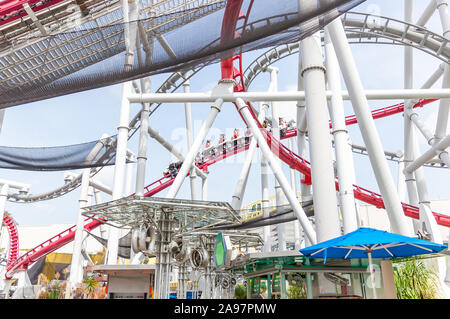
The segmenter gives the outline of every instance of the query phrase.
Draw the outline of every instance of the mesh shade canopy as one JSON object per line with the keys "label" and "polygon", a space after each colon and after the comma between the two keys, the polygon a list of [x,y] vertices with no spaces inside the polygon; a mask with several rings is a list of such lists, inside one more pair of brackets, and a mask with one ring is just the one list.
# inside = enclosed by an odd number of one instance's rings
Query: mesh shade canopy
{"label": "mesh shade canopy", "polygon": [[[110,147],[115,145],[118,136],[113,136],[107,138],[85,143],[65,146],[47,147],[14,147],[0,146],[0,168],[23,170],[42,171],[53,171],[74,169],[98,167],[115,164],[115,147]],[[100,151],[90,159],[87,159],[97,144],[101,147]]]}
{"label": "mesh shade canopy", "polygon": [[[180,71],[197,65],[217,62],[243,52],[269,47],[284,43],[296,42],[321,29],[326,24],[365,0],[322,0],[318,1],[300,0],[300,3],[314,3],[318,5],[311,9],[298,9],[298,0],[289,0],[277,1],[275,6],[273,0],[244,0],[241,9],[244,16],[237,21],[235,37],[222,37],[222,26],[225,16],[227,1],[205,1],[205,5],[198,5],[177,9],[173,1],[174,10],[170,13],[166,11],[154,12],[141,8],[141,19],[124,24],[120,16],[122,11],[120,7],[112,11],[99,12],[97,17],[73,29],[44,36],[38,32],[18,36],[4,37],[0,40],[0,108],[27,103],[44,99],[101,87],[160,73]],[[134,64],[125,67],[126,50],[123,33],[127,30],[137,35],[139,44],[134,53]]]}

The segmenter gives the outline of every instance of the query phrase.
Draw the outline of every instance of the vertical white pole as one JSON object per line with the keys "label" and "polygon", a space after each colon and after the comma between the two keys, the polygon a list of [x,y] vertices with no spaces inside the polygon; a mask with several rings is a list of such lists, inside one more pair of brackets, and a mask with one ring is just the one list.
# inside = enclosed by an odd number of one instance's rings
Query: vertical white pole
{"label": "vertical white pole", "polygon": [[203,179],[202,180],[202,199],[203,201],[207,201],[208,195],[208,179],[207,177]]}
{"label": "vertical white pole", "polygon": [[[298,220],[296,220],[292,222],[292,226],[294,230],[294,246],[296,250],[300,249],[301,241],[301,226]],[[292,189],[297,196],[297,191],[296,172],[294,169],[290,169],[290,181]],[[293,138],[292,138],[288,140],[289,149],[290,148],[293,152],[294,150],[294,143]],[[298,195],[297,198],[299,200]]]}
{"label": "vertical white pole", "polygon": [[345,122],[344,106],[342,97],[340,93],[341,89],[338,63],[333,45],[331,42],[328,30],[325,26],[325,40],[326,64],[328,87],[332,92],[332,96],[329,102],[330,111],[330,115],[332,123],[332,133],[334,137],[339,189],[339,197],[343,222],[344,235],[358,228],[357,218],[353,190],[354,168],[351,148],[348,142],[349,138]]}
{"label": "vertical white pole", "polygon": [[[140,127],[138,149],[137,160],[136,181],[135,192],[137,196],[144,196],[145,178],[147,159],[147,153],[148,133],[150,109],[150,103],[142,103],[142,107],[140,115]],[[147,36],[138,25],[138,36],[136,41],[137,45],[137,54],[139,66],[142,66],[141,47],[141,36],[143,40],[143,45],[146,56],[146,64],[152,60],[153,50],[153,41],[151,44],[145,41],[145,37]],[[151,77],[148,76],[140,79],[141,92],[146,93],[150,93],[151,89]]]}
{"label": "vertical white pole", "polygon": [[[138,150],[137,160],[136,183],[136,188],[135,192],[137,196],[143,196],[144,192],[145,182],[146,165],[147,161],[147,153],[148,133],[149,123],[150,103],[143,103],[141,112],[140,117],[140,130]],[[150,93],[150,87],[151,85],[149,76],[141,80],[142,91],[146,93]]]}
{"label": "vertical white pole", "polygon": [[373,299],[377,299],[376,288],[376,283],[374,271],[372,258],[372,254],[369,250],[368,255],[369,265],[370,277],[373,293]]}
{"label": "vertical white pole", "polygon": [[304,81],[305,91],[306,114],[308,123],[309,141],[309,148],[311,163],[312,184],[314,203],[314,212],[317,236],[317,241],[319,242],[340,236],[340,223],[337,208],[337,204],[331,140],[329,133],[329,127],[325,81],[325,70],[323,63],[320,33],[317,33],[312,36],[306,38],[301,42],[302,62],[302,73]]}
{"label": "vertical white pole", "polygon": [[[88,206],[88,194],[91,168],[85,168],[82,173],[80,189],[80,195],[77,221],[74,240],[70,270],[69,285],[68,283],[64,298],[70,298],[70,290],[82,282],[82,266],[82,258],[81,254],[83,239],[84,224],[85,218],[82,214],[84,208]],[[104,146],[103,141],[108,135],[107,134],[103,134],[99,142],[94,147],[86,159],[86,162],[90,162],[94,158],[95,158]]]}
{"label": "vertical white pole", "polygon": [[[132,82],[125,82],[122,86],[122,96],[119,122],[117,138],[116,157],[116,161],[114,173],[112,199],[115,200],[123,197],[126,162],[127,145],[129,129],[128,125],[130,114],[130,103],[127,97],[131,92]],[[129,21],[137,21],[138,13],[136,0],[126,1],[128,0],[122,0],[122,5],[124,28],[124,37],[126,52],[125,71],[130,71],[134,64],[134,51],[136,46],[137,24],[135,23],[130,24]],[[119,237],[120,232],[118,228],[111,226],[109,229],[107,248],[107,256],[106,260],[107,264],[117,264]]]}
{"label": "vertical white pole", "polygon": [[[130,104],[127,96],[131,90],[131,82],[125,82],[122,87],[122,99],[120,113],[120,117],[118,129],[116,155],[116,162],[114,172],[112,201],[123,197],[123,191],[125,175],[126,161],[127,145],[129,128],[128,126],[130,114]],[[111,226],[109,230],[107,249],[107,264],[117,264],[117,259],[119,236],[119,229]]]}
{"label": "vertical white pole", "polygon": [[[73,289],[77,283],[78,285],[82,280],[82,258],[81,254],[83,234],[84,228],[84,222],[85,218],[82,214],[83,208],[87,207],[88,195],[89,182],[90,176],[90,169],[88,168],[83,170],[81,181],[80,192],[79,207],[79,211],[76,229],[75,233],[71,264],[70,271],[70,282]],[[66,292],[66,299],[70,297],[68,295]]]}
{"label": "vertical white pole", "polygon": [[[263,217],[265,218],[269,217],[269,192],[268,179],[269,169],[267,160],[261,150],[261,181],[262,201],[262,205]],[[264,252],[270,252],[272,244],[270,232],[270,225],[264,226],[263,231],[263,238],[264,244],[263,248]]]}
{"label": "vertical white pole", "polygon": [[128,153],[127,157],[130,162],[126,164],[126,180],[124,193],[126,197],[132,193],[132,185],[131,187],[132,181],[134,166],[135,157],[134,154],[130,153]]}
{"label": "vertical white pole", "polygon": [[[434,137],[433,144],[436,143],[446,135],[448,120],[449,117],[450,99],[440,99],[440,103]],[[450,40],[450,21],[447,0],[435,0],[441,23],[443,32],[443,36],[448,40]],[[442,83],[442,88],[450,88],[450,68],[448,64],[445,64],[444,75]]]}
{"label": "vertical white pole", "polygon": [[403,212],[389,168],[386,160],[381,142],[379,138],[375,124],[371,114],[367,99],[364,93],[362,84],[343,28],[341,20],[338,18],[328,24],[328,28],[344,78],[361,132],[364,141],[367,148],[370,161],[382,196],[391,225],[392,231],[407,236],[412,234],[412,230]]}
{"label": "vertical white pole", "polygon": [[403,172],[404,168],[404,157],[402,156],[399,160],[398,164],[397,173],[397,190],[400,201],[405,202],[405,194],[406,196],[405,189],[405,176]]}
{"label": "vertical white pole", "polygon": [[[278,103],[272,100],[272,134],[275,139],[281,142],[280,137],[279,116],[278,107]],[[278,250],[282,251],[286,250],[286,225],[283,223],[277,225]],[[267,67],[266,71],[270,72],[270,79],[269,92],[278,92],[278,69],[274,67]],[[282,190],[278,182],[275,177],[275,188],[276,206],[277,211],[279,211],[284,203],[284,198]],[[277,158],[278,163],[281,167],[281,159]]]}
{"label": "vertical white pole", "polygon": [[[409,101],[405,100],[404,103],[405,106],[404,111],[404,165],[407,166],[410,162],[414,161],[413,145],[416,143],[415,138],[415,131],[410,118],[411,117],[405,116],[406,112],[412,109],[412,103],[408,103]],[[412,89],[413,85],[413,56],[412,47],[408,46],[404,46],[404,89]],[[415,176],[411,173],[405,173],[405,179],[408,195],[409,203],[418,207],[419,204]],[[404,14],[405,22],[412,23],[413,15],[413,0],[404,0]],[[414,232],[416,233],[420,227],[418,220],[413,220]]]}
{"label": "vertical white pole", "polygon": [[[192,147],[193,141],[192,115],[191,110],[191,103],[187,102],[185,104],[185,115],[186,125],[187,143],[188,151]],[[194,167],[190,171],[190,176],[191,198],[192,200],[196,200],[198,197],[197,193],[196,180],[196,171]],[[191,81],[187,80],[183,83],[184,93],[190,93],[190,82]],[[188,75],[186,72],[185,74],[186,78]]]}
{"label": "vertical white pole", "polygon": [[[298,153],[301,157],[305,159],[307,158],[306,137],[307,128],[306,125],[305,115],[306,109],[305,100],[297,101],[297,118],[296,122],[297,128],[297,141]],[[298,91],[304,91],[304,87],[303,78],[301,74],[302,68],[302,59],[301,52],[299,49],[298,76]],[[311,195],[311,185],[307,185],[302,183],[301,185],[301,189],[302,199]],[[303,177],[304,179],[304,174],[301,174]]]}

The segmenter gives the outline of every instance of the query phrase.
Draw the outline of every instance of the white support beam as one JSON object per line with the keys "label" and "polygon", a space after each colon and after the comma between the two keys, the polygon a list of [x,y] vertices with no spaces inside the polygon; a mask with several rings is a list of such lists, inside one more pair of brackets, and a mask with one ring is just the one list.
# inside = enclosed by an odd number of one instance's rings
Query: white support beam
{"label": "white support beam", "polygon": [[24,3],[23,6],[23,7],[35,25],[39,30],[43,36],[47,36],[48,34],[45,28],[41,23],[37,17],[34,12],[31,8],[28,3]]}
{"label": "white support beam", "polygon": [[246,122],[250,127],[253,135],[256,139],[260,148],[260,149],[267,160],[272,170],[284,192],[296,216],[300,222],[306,235],[312,244],[317,244],[316,233],[307,216],[303,209],[299,203],[295,193],[292,190],[287,179],[284,175],[282,169],[278,164],[277,158],[273,154],[264,137],[252,116],[248,108],[248,106],[241,98],[236,100],[239,110],[239,111],[244,118]]}
{"label": "white support beam", "polygon": [[[340,19],[336,19],[327,25],[334,46],[347,88],[351,94],[352,104],[364,142],[368,149],[369,158],[383,199],[393,232],[407,236],[412,235],[412,230],[405,216],[397,194],[395,185],[388,165],[383,152],[383,148],[368,104],[367,97],[364,91],[355,62]],[[409,90],[400,90],[404,92]],[[405,98],[404,94],[401,98]]]}
{"label": "white support beam", "polygon": [[[221,109],[222,105],[224,101],[219,98],[214,103],[211,107],[210,111],[193,143],[192,148],[188,152],[178,173],[173,183],[166,196],[166,198],[174,198],[178,192],[183,182],[195,160],[195,158],[199,151],[202,145],[204,140]],[[234,82],[221,80],[214,90],[219,93],[231,92],[234,86]]]}
{"label": "white support beam", "polygon": [[[271,101],[298,101],[305,100],[305,93],[302,91],[280,91],[278,92],[236,92],[224,94],[219,94],[210,92],[198,93],[152,93],[130,94],[128,97],[131,103],[141,103],[145,102],[160,103],[183,103],[187,102],[198,103],[210,103],[220,98],[227,102],[234,102],[238,97],[250,102]],[[450,89],[416,89],[366,90],[361,90],[361,95],[367,100],[392,100],[415,99],[437,99],[450,98]],[[352,100],[348,91],[342,91],[341,95],[344,100]],[[330,99],[333,93],[330,90],[325,92],[327,98]]]}
{"label": "white support beam", "polygon": [[342,98],[339,94],[341,90],[341,80],[339,70],[339,66],[332,42],[331,41],[327,27],[325,27],[325,51],[328,88],[335,93],[329,102],[329,111],[332,124],[332,133],[334,138],[336,163],[339,187],[339,199],[342,216],[344,235],[357,229],[358,227],[354,195],[353,190],[353,183],[355,176],[354,171],[353,156],[351,148],[349,144],[349,136],[345,121],[344,105]]}

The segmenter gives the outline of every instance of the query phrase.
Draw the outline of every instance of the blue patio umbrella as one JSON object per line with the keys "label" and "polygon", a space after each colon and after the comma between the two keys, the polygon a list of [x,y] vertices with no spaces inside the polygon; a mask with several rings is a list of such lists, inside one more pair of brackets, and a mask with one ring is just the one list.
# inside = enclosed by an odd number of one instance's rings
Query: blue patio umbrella
{"label": "blue patio umbrella", "polygon": [[391,233],[371,228],[360,228],[345,235],[304,248],[299,251],[304,255],[310,257],[324,258],[324,264],[327,258],[338,258],[342,259],[363,258],[368,258],[374,295],[376,299],[373,271],[372,258],[385,258],[406,257],[425,254],[436,253],[443,251],[448,246],[419,239]]}

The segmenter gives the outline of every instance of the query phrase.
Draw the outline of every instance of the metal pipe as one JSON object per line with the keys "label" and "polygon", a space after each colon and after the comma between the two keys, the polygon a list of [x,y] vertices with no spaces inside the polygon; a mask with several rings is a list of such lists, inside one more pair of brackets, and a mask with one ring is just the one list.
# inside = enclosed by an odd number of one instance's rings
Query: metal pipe
{"label": "metal pipe", "polygon": [[327,27],[325,27],[325,44],[326,64],[328,87],[331,91],[335,93],[329,102],[329,109],[332,125],[332,133],[334,137],[336,159],[339,188],[339,198],[341,209],[344,235],[357,229],[358,227],[353,189],[354,169],[352,151],[348,141],[349,140],[348,131],[345,122],[345,117],[343,100],[339,94],[341,88],[339,70],[339,66],[333,46],[331,42]]}
{"label": "metal pipe", "polygon": [[[404,100],[404,118],[403,116],[404,124],[404,160],[405,165],[414,160],[413,146],[416,144],[415,131],[411,121],[409,117],[405,115],[408,110],[412,109],[412,104],[405,100]],[[408,46],[404,46],[404,89],[412,89],[413,85],[413,54],[412,47]],[[409,202],[411,204],[417,206],[419,201],[415,177],[413,174],[405,174],[405,179]],[[405,22],[412,23],[413,11],[413,0],[404,0],[404,15]],[[413,221],[414,232],[416,233],[420,227],[418,221]]]}
{"label": "metal pipe", "polygon": [[430,149],[429,149],[423,154],[414,161],[407,166],[404,171],[406,173],[411,173],[415,171],[415,170],[434,158],[438,153],[438,157],[450,168],[448,158],[448,154],[445,149],[450,146],[450,135],[448,135],[438,142],[433,144]]}
{"label": "metal pipe", "polygon": [[[297,140],[298,154],[303,158],[307,158],[306,149],[306,141],[307,125],[305,112],[306,108],[304,99],[297,101],[297,119],[296,123],[297,127]],[[304,87],[303,78],[301,74],[302,68],[302,57],[299,49],[298,60],[298,81],[297,88],[299,92],[304,92]],[[311,195],[311,186],[304,183],[300,184],[302,197]],[[306,175],[301,174],[304,180]]]}
{"label": "metal pipe", "polygon": [[335,183],[335,178],[333,166],[332,145],[329,131],[329,127],[325,81],[325,70],[323,63],[320,33],[317,33],[312,36],[308,37],[301,41],[302,63],[302,74],[304,82],[306,98],[306,109],[307,123],[314,123],[308,126],[309,148],[311,167],[312,191],[314,202],[314,210],[317,240],[319,242],[340,236],[340,224],[337,206]]}
{"label": "metal pipe", "polygon": [[[209,92],[199,93],[151,93],[129,94],[130,103],[140,103],[144,102],[161,103],[183,103],[187,102],[204,103],[210,103],[220,98],[227,102],[234,102],[238,97],[250,102],[269,101],[294,101],[305,100],[305,93],[301,91],[281,91],[277,92],[237,92],[222,94],[217,94]],[[379,90],[362,90],[360,94],[367,100],[389,100],[435,98],[435,99],[450,98],[450,89],[413,89],[407,90],[403,89]],[[343,100],[351,100],[349,92],[344,90],[341,93]],[[329,99],[332,95],[332,91],[325,91],[326,97]]]}
{"label": "metal pipe", "polygon": [[304,211],[297,199],[284,175],[282,170],[277,160],[271,151],[265,139],[248,109],[248,105],[241,99],[237,99],[236,102],[240,111],[246,122],[250,127],[254,137],[256,138],[260,148],[267,160],[273,172],[280,184],[296,216],[299,220],[307,236],[314,245],[317,241],[315,232]]}
{"label": "metal pipe", "polygon": [[[124,82],[122,88],[122,98],[117,138],[116,159],[113,182],[113,188],[112,201],[123,197],[123,191],[125,175],[126,159],[129,127],[128,126],[130,114],[130,104],[127,95],[130,94],[131,88],[131,82]],[[108,255],[106,260],[107,264],[117,264],[117,259],[119,236],[119,232],[118,228],[110,226],[109,230],[107,250]]]}
{"label": "metal pipe", "polygon": [[[302,240],[301,237],[301,226],[298,220],[292,221],[292,225],[294,229],[294,245],[295,249],[300,249]],[[296,195],[298,194],[297,191],[297,186],[296,177],[297,171],[291,168],[290,171],[290,182],[292,189]],[[292,138],[288,140],[288,145],[291,150],[294,151],[295,145],[294,144],[293,138]],[[300,198],[297,195],[297,199],[300,201]]]}
{"label": "metal pipe", "polygon": [[135,155],[131,153],[132,154],[128,153],[127,156],[129,163],[126,164],[126,178],[124,194],[131,194],[132,192],[131,187],[133,174],[134,166]]}
{"label": "metal pipe", "polygon": [[[149,125],[148,128],[148,134],[158,142],[172,154],[176,157],[181,161],[184,161],[185,157],[169,142],[155,129]],[[206,175],[198,167],[194,166],[197,175],[201,177],[202,179],[206,178]]]}
{"label": "metal pipe", "polygon": [[[66,299],[70,298],[70,291],[74,288],[76,284],[80,284],[82,281],[82,258],[81,251],[82,247],[85,218],[82,214],[84,208],[88,206],[88,194],[90,175],[90,168],[85,168],[82,173],[80,189],[80,194],[78,214],[73,246],[69,280],[70,284],[67,285],[66,293],[65,297]],[[108,137],[108,134],[103,134],[100,140],[96,144],[92,150],[86,158],[86,161],[89,162],[98,155],[104,146],[102,141]]]}
{"label": "metal pipe", "polygon": [[[269,192],[268,179],[269,169],[267,160],[261,150],[261,182],[262,204],[263,218],[268,218],[270,213],[269,210]],[[264,244],[263,249],[264,252],[270,252],[271,250],[272,242],[270,232],[270,226],[264,226],[263,231],[263,240]]]}
{"label": "metal pipe", "polygon": [[377,132],[363,88],[356,65],[353,59],[351,50],[347,41],[345,33],[340,19],[336,19],[327,26],[338,58],[346,85],[351,95],[352,104],[364,142],[368,149],[368,154],[386,209],[391,224],[392,232],[404,235],[412,235],[412,231],[409,227],[397,194],[390,170],[384,155],[382,145]]}
{"label": "metal pipe", "polygon": [[[191,103],[187,102],[185,104],[185,113],[186,129],[187,145],[188,151],[192,147],[193,141],[192,115],[191,108]],[[190,175],[191,199],[196,200],[198,196],[197,194],[196,179],[196,168],[190,170]],[[183,84],[184,93],[190,93],[190,81],[186,80]],[[186,72],[184,77],[188,78],[188,74]]]}
{"label": "metal pipe", "polygon": [[436,9],[437,8],[436,1],[434,0],[430,0],[428,5],[424,10],[419,18],[416,23],[416,25],[421,26],[425,26],[425,25],[429,20]]}
{"label": "metal pipe", "polygon": [[[278,109],[278,104],[276,101],[272,101],[272,135],[276,140],[280,141],[280,130],[279,121],[280,119]],[[278,92],[278,68],[271,66],[263,70],[270,73],[270,77],[269,92]],[[283,223],[281,223],[276,226],[277,231],[278,245],[278,250],[282,251],[286,250],[286,225]],[[275,204],[277,211],[281,208],[285,201],[282,190],[276,178],[275,178],[274,182],[275,188]],[[277,159],[281,167],[281,160],[277,158]]]}

